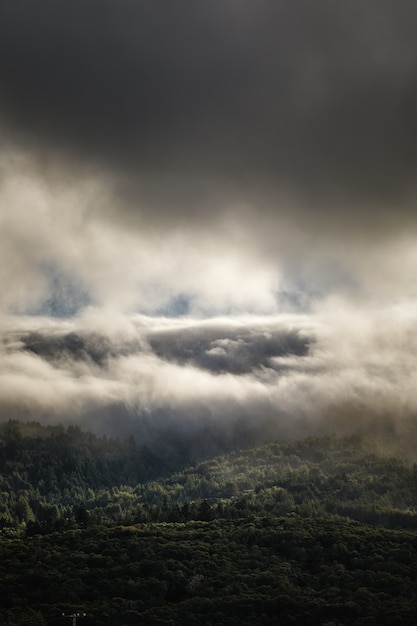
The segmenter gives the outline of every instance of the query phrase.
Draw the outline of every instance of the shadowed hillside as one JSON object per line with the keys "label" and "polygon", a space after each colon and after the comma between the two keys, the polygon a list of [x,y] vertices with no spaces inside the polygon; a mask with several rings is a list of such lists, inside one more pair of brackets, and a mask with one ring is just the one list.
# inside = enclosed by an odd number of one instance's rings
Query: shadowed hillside
{"label": "shadowed hillside", "polygon": [[417,469],[394,458],[378,456],[370,443],[356,437],[311,439],[282,444],[276,442],[218,457],[174,471],[147,449],[137,447],[132,437],[124,442],[95,436],[73,427],[43,427],[36,423],[7,422],[0,427],[0,507],[2,528],[0,532],[0,625],[5,626],[40,626],[65,624],[61,613],[87,612],[79,624],[109,626],[149,625],[268,625],[283,624],[341,626],[414,625],[417,612],[417,540]]}

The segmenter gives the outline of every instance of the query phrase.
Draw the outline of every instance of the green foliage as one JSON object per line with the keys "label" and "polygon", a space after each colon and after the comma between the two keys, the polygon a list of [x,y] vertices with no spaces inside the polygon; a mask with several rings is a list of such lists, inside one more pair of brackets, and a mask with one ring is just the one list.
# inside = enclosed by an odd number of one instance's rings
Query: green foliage
{"label": "green foliage", "polygon": [[133,437],[123,442],[83,432],[76,426],[69,426],[66,430],[61,426],[43,426],[34,422],[24,424],[13,420],[0,425],[0,527],[21,526],[36,521],[46,526],[55,527],[58,521],[71,517],[74,504],[85,505],[100,510],[99,498],[106,505],[112,501],[112,495],[107,495],[115,486],[126,485],[132,487],[141,482],[168,474],[167,465],[147,448],[137,448]]}
{"label": "green foliage", "polygon": [[[143,509],[139,508],[134,519],[139,522],[148,519],[172,521],[203,518],[198,516],[196,505],[204,501],[211,506],[210,517],[233,518],[253,515],[286,515],[292,513],[304,516],[336,515],[390,528],[417,528],[417,470],[395,459],[379,457],[368,443],[357,438],[338,439],[333,437],[310,439],[283,445],[276,442],[250,450],[236,452],[201,463],[197,467],[189,468],[161,481],[138,485],[134,491],[141,503],[146,504],[146,519],[140,515]],[[179,519],[174,507],[180,510]]]}
{"label": "green foliage", "polygon": [[287,515],[293,513],[304,516],[336,515],[390,528],[417,528],[417,470],[395,459],[379,457],[369,444],[357,438],[338,439],[334,437],[305,440],[288,444],[273,443],[211,459],[162,479],[168,472],[167,465],[146,448],[138,448],[133,438],[121,443],[112,439],[98,438],[75,427],[43,427],[35,423],[23,424],[11,421],[0,426],[0,527],[27,527],[29,533],[59,529],[73,522],[85,524],[90,522],[125,523],[160,521],[175,522],[221,518],[232,519],[254,515]]}
{"label": "green foliage", "polygon": [[[56,616],[82,609],[88,614],[84,624],[120,625],[140,623],[155,626],[162,624],[274,624],[278,623],[308,625],[331,623],[350,625],[369,623],[379,625],[414,624],[417,611],[417,544],[414,532],[385,530],[336,519],[304,518],[293,515],[279,518],[270,517],[202,522],[146,524],[108,528],[93,526],[31,537],[3,535],[0,539],[1,616],[5,625],[18,607],[25,606],[51,624],[58,623]],[[35,624],[43,622],[22,621],[12,623]]]}
{"label": "green foliage", "polygon": [[282,444],[276,442],[214,458],[169,474],[168,467],[149,450],[138,447],[132,438],[124,442],[94,436],[75,427],[42,427],[37,423],[22,424],[10,421],[0,427],[0,626],[62,625],[62,615],[81,610],[87,613],[79,625],[135,625],[273,625],[414,625],[417,612],[417,468],[376,454],[371,445],[357,438],[339,439],[332,437]]}

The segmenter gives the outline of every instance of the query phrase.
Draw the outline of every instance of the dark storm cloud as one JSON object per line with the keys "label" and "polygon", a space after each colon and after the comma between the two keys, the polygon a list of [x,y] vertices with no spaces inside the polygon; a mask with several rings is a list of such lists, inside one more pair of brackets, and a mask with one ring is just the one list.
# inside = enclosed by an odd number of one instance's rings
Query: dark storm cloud
{"label": "dark storm cloud", "polygon": [[57,363],[70,360],[80,361],[90,361],[98,365],[104,366],[109,356],[115,356],[109,338],[94,334],[83,335],[79,333],[73,332],[57,335],[45,335],[39,332],[35,332],[22,337],[23,349],[49,361]]}
{"label": "dark storm cloud", "polygon": [[308,353],[308,347],[311,340],[297,332],[290,329],[261,329],[245,328],[235,329],[230,327],[202,327],[174,330],[151,334],[148,340],[152,348],[159,357],[174,361],[180,364],[196,366],[214,372],[222,373],[245,374],[262,367],[267,368],[274,368],[272,358],[293,355],[301,357]]}
{"label": "dark storm cloud", "polygon": [[[407,219],[411,217],[407,202],[415,190],[413,171],[416,164],[417,44],[414,31],[417,10],[413,1],[395,2],[267,1],[232,0],[188,1],[72,0],[31,2],[18,0],[0,6],[0,70],[1,106],[10,141],[22,142],[34,150],[67,157],[111,172],[128,205],[152,205],[148,218],[188,215],[195,207],[222,206],[219,197],[252,202],[261,210],[275,205],[282,194],[293,193],[314,208],[313,219],[337,220],[356,205],[362,228],[380,228],[394,225],[387,207],[394,198]],[[311,215],[302,210],[300,221]]]}
{"label": "dark storm cloud", "polygon": [[58,366],[64,362],[83,361],[103,367],[107,366],[110,359],[139,355],[149,351],[160,359],[180,365],[201,368],[214,373],[248,374],[261,368],[276,369],[273,359],[277,357],[306,356],[312,339],[296,330],[285,328],[266,328],[241,327],[237,329],[230,326],[201,324],[160,331],[153,331],[143,336],[143,340],[116,341],[94,332],[68,332],[56,334],[37,332],[33,332],[21,337],[23,350],[30,352]]}

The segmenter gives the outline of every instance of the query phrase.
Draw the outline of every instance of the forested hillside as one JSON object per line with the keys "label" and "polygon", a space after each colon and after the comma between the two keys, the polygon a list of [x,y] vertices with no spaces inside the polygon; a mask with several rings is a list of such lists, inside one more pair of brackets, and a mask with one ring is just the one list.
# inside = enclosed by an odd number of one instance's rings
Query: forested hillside
{"label": "forested hillside", "polygon": [[10,421],[0,425],[0,526],[24,525],[37,519],[41,522],[63,519],[69,515],[73,505],[88,501],[96,502],[96,493],[104,494],[122,484],[133,486],[150,479],[166,475],[169,471],[168,465],[145,447],[138,448],[133,436],[123,442],[105,437],[100,438],[75,426],[70,426],[65,429],[61,426],[42,427],[39,423],[22,423]]}
{"label": "forested hillside", "polygon": [[78,624],[154,625],[231,624],[368,625],[415,624],[417,609],[417,473],[416,466],[376,454],[372,444],[356,437],[309,439],[285,444],[276,442],[210,459],[192,467],[173,468],[130,438],[124,441],[96,437],[75,427],[43,427],[36,423],[21,424],[11,421],[0,426],[0,625],[39,626],[68,623],[61,613],[87,612]]}
{"label": "forested hillside", "polygon": [[138,446],[132,437],[124,441],[97,437],[76,427],[43,427],[36,423],[21,424],[12,421],[0,426],[0,522],[3,527],[32,527],[36,521],[36,530],[59,527],[77,517],[101,523],[130,523],[156,521],[180,521],[246,517],[250,515],[284,515],[295,513],[306,516],[334,514],[392,528],[417,528],[417,468],[394,458],[377,456],[370,443],[355,437],[343,439],[329,437],[282,444],[276,442],[214,458],[176,472],[147,448]]}

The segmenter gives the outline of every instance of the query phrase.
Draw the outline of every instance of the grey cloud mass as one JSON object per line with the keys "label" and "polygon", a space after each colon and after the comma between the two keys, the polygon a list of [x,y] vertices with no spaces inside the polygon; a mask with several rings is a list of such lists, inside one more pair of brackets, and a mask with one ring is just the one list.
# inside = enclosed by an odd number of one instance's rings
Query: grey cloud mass
{"label": "grey cloud mass", "polygon": [[192,431],[211,441],[290,436],[315,432],[373,432],[381,438],[414,445],[416,405],[417,220],[416,216],[417,118],[417,9],[414,2],[303,0],[142,0],[18,0],[0,3],[0,417],[77,421],[102,432],[138,430],[142,439],[161,442],[165,432],[176,432],[178,441]]}
{"label": "grey cloud mass", "polygon": [[209,219],[228,204],[255,203],[257,212],[278,217],[290,193],[298,212],[297,224],[309,222],[308,227],[350,227],[365,229],[368,234],[401,225],[392,216],[393,201],[408,225],[413,214],[416,125],[415,121],[417,50],[414,33],[416,10],[413,2],[336,3],[327,1],[216,1],[120,1],[30,2],[19,0],[0,7],[0,68],[1,108],[10,139],[49,159],[67,158],[83,167],[97,168],[113,179],[118,194],[125,199],[118,205],[118,216],[126,208],[125,220],[136,222],[139,204],[147,219],[168,222],[171,227],[181,219]]}
{"label": "grey cloud mass", "polygon": [[208,325],[201,324],[148,332],[141,342],[130,338],[128,342],[112,342],[107,336],[91,333],[66,332],[55,335],[32,332],[21,337],[23,349],[51,362],[58,363],[64,360],[77,361],[87,361],[103,366],[112,358],[143,353],[145,347],[159,358],[166,361],[206,369],[214,373],[246,374],[258,369],[267,367],[274,368],[273,359],[277,357],[304,356],[308,353],[308,346],[312,339],[288,328],[277,328],[275,323],[272,327],[250,328],[243,325],[238,328],[224,324]]}

